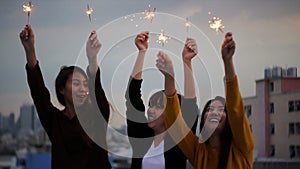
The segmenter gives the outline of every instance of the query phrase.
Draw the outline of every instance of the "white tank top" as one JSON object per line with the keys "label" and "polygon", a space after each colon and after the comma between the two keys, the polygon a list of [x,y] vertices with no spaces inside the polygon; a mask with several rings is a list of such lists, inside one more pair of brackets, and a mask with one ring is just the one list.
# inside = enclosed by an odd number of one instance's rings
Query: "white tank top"
{"label": "white tank top", "polygon": [[154,141],[153,141],[151,146],[145,155],[142,162],[142,169],[165,169],[164,149],[164,140],[156,147],[154,147]]}

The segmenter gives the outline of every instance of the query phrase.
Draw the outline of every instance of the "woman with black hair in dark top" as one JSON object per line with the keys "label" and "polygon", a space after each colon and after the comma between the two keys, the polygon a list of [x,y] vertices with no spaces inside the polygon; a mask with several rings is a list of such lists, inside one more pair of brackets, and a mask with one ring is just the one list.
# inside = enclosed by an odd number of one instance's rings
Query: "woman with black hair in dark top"
{"label": "woman with black hair in dark top", "polygon": [[[33,100],[38,113],[39,118],[52,144],[52,155],[51,164],[53,169],[110,169],[111,167],[108,159],[108,155],[106,147],[106,138],[107,122],[109,117],[110,111],[108,102],[101,84],[100,75],[100,70],[97,61],[97,56],[101,46],[95,31],[91,33],[86,44],[86,52],[89,64],[87,70],[87,74],[80,68],[76,66],[63,67],[60,71],[55,81],[56,93],[59,103],[64,106],[64,110],[60,110],[51,103],[50,94],[44,83],[43,77],[36,56],[34,42],[34,34],[30,25],[27,25],[20,33],[20,39],[25,50],[27,62],[26,66],[27,78]],[[98,123],[94,138],[90,137],[90,133],[86,133],[85,126],[81,125],[81,122],[78,116],[85,116],[94,117],[101,114],[103,119],[96,122],[92,121],[90,123]]]}
{"label": "woman with black hair in dark top", "polygon": [[[126,93],[126,111],[128,130],[128,136],[133,152],[131,169],[185,169],[187,164],[187,159],[179,148],[166,131],[164,120],[164,92],[161,90],[156,92],[150,97],[147,112],[147,119],[145,113],[146,111],[145,106],[141,97],[142,73],[144,59],[148,48],[149,32],[142,32],[135,37],[135,44],[139,51],[128,85]],[[185,96],[178,95],[181,99],[182,112],[188,112],[184,118],[195,133],[197,122],[197,116],[198,108],[196,102],[196,98],[193,90],[185,91]],[[196,55],[195,51],[184,50],[187,46],[186,44],[183,52],[183,58],[190,55]],[[190,89],[194,88],[194,84],[190,84],[193,86],[186,87]],[[193,39],[190,43],[195,44]]]}

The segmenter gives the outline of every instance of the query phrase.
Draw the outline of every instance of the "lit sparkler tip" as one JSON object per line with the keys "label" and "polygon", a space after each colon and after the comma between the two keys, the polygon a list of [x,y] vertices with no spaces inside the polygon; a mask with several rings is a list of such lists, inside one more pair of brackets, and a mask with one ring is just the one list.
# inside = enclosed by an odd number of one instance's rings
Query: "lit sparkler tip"
{"label": "lit sparkler tip", "polygon": [[93,13],[93,9],[91,8],[90,8],[89,4],[87,4],[87,8],[86,13],[88,15],[90,22],[92,22],[91,15]]}
{"label": "lit sparkler tip", "polygon": [[24,4],[23,5],[23,12],[27,13],[28,19],[27,20],[27,24],[29,24],[29,20],[32,9],[32,4],[30,0],[29,2],[28,2]]}
{"label": "lit sparkler tip", "polygon": [[213,17],[213,19],[209,21],[209,27],[213,29],[217,32],[219,32],[219,31],[223,33],[223,30],[221,30],[225,27],[222,22],[222,21],[223,20],[218,17]]}
{"label": "lit sparkler tip", "polygon": [[190,26],[191,28],[191,23],[188,18],[186,18],[185,27],[189,28]]}
{"label": "lit sparkler tip", "polygon": [[157,41],[160,45],[161,43],[163,47],[165,43],[168,43],[168,40],[171,38],[169,36],[165,35],[163,30],[160,31],[162,32],[158,35],[158,40]]}
{"label": "lit sparkler tip", "polygon": [[23,5],[23,12],[25,12],[29,14],[30,14],[30,13],[32,10],[32,5],[30,0],[29,2],[28,2],[24,4]]}
{"label": "lit sparkler tip", "polygon": [[151,12],[150,5],[149,3],[149,7],[148,11],[145,11],[145,15],[144,19],[146,19],[150,20],[151,24],[152,22],[152,21],[155,16],[155,14],[156,8],[152,9],[154,10],[152,11]]}

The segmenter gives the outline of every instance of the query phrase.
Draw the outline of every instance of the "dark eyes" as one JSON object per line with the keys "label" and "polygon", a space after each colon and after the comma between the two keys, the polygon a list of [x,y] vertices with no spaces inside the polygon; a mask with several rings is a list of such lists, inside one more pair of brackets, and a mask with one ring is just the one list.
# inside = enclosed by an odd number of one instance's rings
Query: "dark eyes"
{"label": "dark eyes", "polygon": [[208,107],[206,111],[208,112],[212,112],[216,110],[219,112],[224,112],[224,108],[222,106],[222,108]]}
{"label": "dark eyes", "polygon": [[164,105],[162,104],[152,104],[154,105],[149,104],[150,109],[151,108],[164,109]]}
{"label": "dark eyes", "polygon": [[[81,83],[77,81],[73,81],[72,84],[72,85],[77,86],[81,85]],[[88,83],[86,82],[85,82],[82,84],[86,87],[88,87]]]}

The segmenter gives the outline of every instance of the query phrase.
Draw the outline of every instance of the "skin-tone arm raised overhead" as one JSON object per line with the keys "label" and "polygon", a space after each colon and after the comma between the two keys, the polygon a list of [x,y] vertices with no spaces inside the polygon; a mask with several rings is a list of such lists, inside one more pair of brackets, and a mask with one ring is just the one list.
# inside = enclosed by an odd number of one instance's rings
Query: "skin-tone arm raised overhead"
{"label": "skin-tone arm raised overhead", "polygon": [[89,72],[93,75],[95,75],[98,69],[98,65],[97,56],[102,46],[102,45],[99,40],[97,35],[96,31],[92,31],[86,43],[86,54],[88,59],[89,67]]}
{"label": "skin-tone arm raised overhead", "polygon": [[235,42],[232,37],[232,33],[228,32],[229,33],[226,33],[224,41],[222,45],[222,49],[221,54],[222,52],[222,57],[224,64],[225,72],[225,76],[226,80],[233,80],[236,75],[236,74],[233,62],[233,56],[235,51],[236,45],[235,47]]}
{"label": "skin-tone arm raised overhead", "polygon": [[182,57],[184,69],[184,97],[187,98],[195,98],[196,96],[193,73],[192,63],[192,59],[197,55],[198,51],[197,45],[195,40],[191,38],[187,38],[187,39],[182,52]]}
{"label": "skin-tone arm raised overhead", "polygon": [[142,78],[142,72],[145,56],[146,52],[148,48],[149,32],[143,32],[139,34],[138,34],[135,39],[135,44],[139,51],[138,56],[137,56],[135,64],[133,68],[131,76],[135,79],[137,80],[141,80]]}

